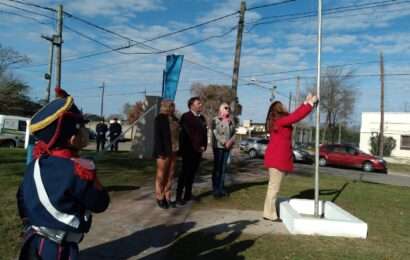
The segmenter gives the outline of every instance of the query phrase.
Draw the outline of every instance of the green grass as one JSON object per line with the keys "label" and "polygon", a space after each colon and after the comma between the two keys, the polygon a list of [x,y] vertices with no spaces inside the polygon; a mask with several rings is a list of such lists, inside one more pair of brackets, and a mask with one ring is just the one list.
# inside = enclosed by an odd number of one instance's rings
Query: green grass
{"label": "green grass", "polygon": [[410,175],[410,165],[406,164],[390,163],[388,163],[388,167],[389,171],[397,172],[402,173],[404,173]]}
{"label": "green grass", "polygon": [[[321,199],[333,201],[354,215],[368,223],[368,240],[310,236],[268,235],[258,237],[241,234],[235,240],[225,239],[230,233],[222,233],[217,236],[202,234],[197,237],[190,236],[183,246],[177,243],[172,250],[174,256],[178,259],[197,259],[184,257],[184,255],[194,256],[203,255],[203,247],[212,248],[217,254],[204,254],[208,257],[198,257],[198,259],[222,259],[228,257],[232,259],[313,259],[410,259],[410,201],[410,189],[406,187],[398,187],[361,182],[357,182],[338,177],[322,175],[320,180],[321,192]],[[262,212],[267,185],[266,180],[252,183],[240,184],[229,188],[231,195],[227,199],[216,200],[206,191],[199,196],[200,201],[194,206],[194,210],[204,210],[212,208],[240,209],[257,210]],[[313,198],[313,179],[308,177],[289,175],[284,179],[279,196],[286,197]]]}
{"label": "green grass", "polygon": [[[334,201],[342,207],[369,224],[368,240],[306,236],[275,235],[253,236],[239,232],[249,223],[234,223],[219,233],[211,233],[201,230],[181,236],[171,247],[171,255],[176,259],[249,259],[253,260],[266,259],[368,259],[409,259],[410,253],[410,188],[351,181],[341,177],[322,175],[320,182],[322,199]],[[19,243],[20,222],[17,216],[15,194],[24,170],[24,150],[0,149],[0,255],[0,259],[13,259],[18,251]],[[111,191],[111,195],[119,194],[152,180],[155,174],[155,165],[153,161],[143,161],[128,158],[127,153],[107,154],[97,160],[98,175],[104,185]],[[193,210],[204,210],[212,208],[219,208],[262,211],[267,185],[266,181],[258,181],[251,183],[240,184],[229,188],[231,195],[228,199],[214,200],[209,191],[204,191],[199,195],[200,201],[194,204]],[[285,178],[279,196],[309,198],[313,197],[313,177],[290,175]],[[233,166],[232,172],[255,170],[254,165],[246,163]],[[210,173],[212,166],[211,162],[205,161],[202,174]],[[87,151],[86,156],[92,156],[95,154]],[[264,168],[257,171],[264,172]],[[236,226],[235,232],[232,226]]]}
{"label": "green grass", "polygon": [[[22,149],[0,149],[0,223],[0,259],[13,259],[16,255],[19,249],[21,225],[17,212],[16,199],[15,195],[22,178],[25,168],[25,151]],[[139,186],[143,185],[155,176],[155,162],[151,160],[143,160],[129,159],[127,153],[106,153],[105,155],[97,158],[96,162],[98,174],[97,175],[100,179],[102,183],[110,192],[112,197],[124,191],[132,190]],[[95,154],[91,152],[86,152],[84,156],[94,156]]]}

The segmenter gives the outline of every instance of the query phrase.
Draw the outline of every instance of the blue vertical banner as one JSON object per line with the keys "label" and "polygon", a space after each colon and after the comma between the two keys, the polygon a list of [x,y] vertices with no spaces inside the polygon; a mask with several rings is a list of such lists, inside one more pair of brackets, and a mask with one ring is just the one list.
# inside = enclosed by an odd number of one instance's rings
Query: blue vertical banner
{"label": "blue vertical banner", "polygon": [[163,75],[162,98],[165,99],[171,100],[175,100],[176,93],[179,80],[180,74],[182,67],[184,55],[178,55],[172,54],[174,55],[167,55],[166,60],[166,68],[164,71]]}

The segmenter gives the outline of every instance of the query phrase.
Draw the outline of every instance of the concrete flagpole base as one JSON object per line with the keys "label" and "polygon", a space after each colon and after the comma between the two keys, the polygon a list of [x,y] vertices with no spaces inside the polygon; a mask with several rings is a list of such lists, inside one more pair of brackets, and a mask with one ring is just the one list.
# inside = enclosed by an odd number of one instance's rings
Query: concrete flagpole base
{"label": "concrete flagpole base", "polygon": [[280,218],[282,219],[283,223],[291,234],[315,235],[328,236],[335,236],[366,239],[367,235],[368,227],[366,223],[341,208],[332,202],[326,201],[319,201],[319,212],[321,217],[317,218],[314,215],[314,200],[302,199],[291,199],[280,203]]}

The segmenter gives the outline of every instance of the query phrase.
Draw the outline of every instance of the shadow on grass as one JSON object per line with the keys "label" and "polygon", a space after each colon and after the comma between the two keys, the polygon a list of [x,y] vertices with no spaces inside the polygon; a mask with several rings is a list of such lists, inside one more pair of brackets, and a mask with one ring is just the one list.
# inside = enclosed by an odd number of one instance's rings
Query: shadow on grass
{"label": "shadow on grass", "polygon": [[136,190],[140,188],[139,186],[129,185],[112,185],[110,186],[106,186],[105,189],[109,192],[128,191]]}
{"label": "shadow on grass", "polygon": [[85,249],[80,252],[80,259],[88,260],[113,259],[128,259],[137,255],[152,247],[160,248],[167,246],[180,236],[187,232],[195,226],[195,222],[187,222],[187,223],[168,225],[160,225],[144,229],[122,238],[89,248]]}
{"label": "shadow on grass", "polygon": [[[336,201],[338,197],[339,197],[349,184],[349,182],[345,182],[343,186],[339,189],[320,189],[319,194],[319,195],[323,196],[327,196],[334,195],[334,196],[331,201],[334,202]],[[313,189],[309,189],[302,191],[298,194],[295,195],[290,198],[292,199],[296,198],[303,199],[314,199],[314,194],[315,190]]]}
{"label": "shadow on grass", "polygon": [[167,259],[183,260],[184,259],[199,259],[203,260],[208,259],[226,259],[241,260],[246,258],[239,255],[254,244],[255,240],[247,240],[237,241],[245,228],[249,225],[256,223],[258,221],[237,221],[235,222],[221,224],[201,229],[183,236],[168,248],[162,250],[140,259],[148,260]]}
{"label": "shadow on grass", "polygon": [[[267,185],[268,181],[259,181],[257,182],[251,182],[236,184],[226,187],[226,191],[230,194],[241,190],[244,189],[255,186]],[[214,193],[210,190],[199,194],[200,195],[195,196],[195,200],[198,201],[199,201],[203,198],[214,195],[212,194]]]}
{"label": "shadow on grass", "polygon": [[173,259],[177,260],[184,259],[235,259],[240,260],[245,258],[238,255],[254,244],[254,240],[248,240],[235,242],[239,237],[247,226],[257,221],[236,221],[238,222],[227,223],[216,225],[186,234],[190,230],[195,226],[194,222],[170,225],[160,225],[138,231],[128,236],[93,247],[85,249],[80,252],[80,259],[88,260],[113,259],[127,259],[137,256],[147,250],[153,248],[158,248],[157,251],[145,256],[141,256],[137,259],[152,260],[167,259]]}

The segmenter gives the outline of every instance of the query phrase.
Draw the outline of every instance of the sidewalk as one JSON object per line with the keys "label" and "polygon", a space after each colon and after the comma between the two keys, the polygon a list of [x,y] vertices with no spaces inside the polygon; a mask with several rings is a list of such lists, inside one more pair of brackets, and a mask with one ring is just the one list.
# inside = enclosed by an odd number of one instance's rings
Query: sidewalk
{"label": "sidewalk", "polygon": [[[286,234],[286,228],[280,223],[271,223],[261,219],[262,212],[256,211],[246,211],[218,209],[196,211],[192,212],[192,201],[183,207],[173,209],[163,210],[156,206],[153,186],[150,185],[131,191],[113,193],[111,205],[106,212],[94,216],[92,229],[80,245],[81,249],[80,259],[88,260],[97,259],[170,259],[167,255],[169,246],[176,241],[179,236],[190,234],[195,236],[196,232],[209,233],[214,236],[227,232],[232,232],[236,237],[243,233],[257,235],[277,233]],[[265,179],[265,176],[248,173],[241,173],[234,175],[228,175],[227,184],[246,182]],[[211,187],[211,176],[200,176],[195,182],[195,192],[202,191]]]}

